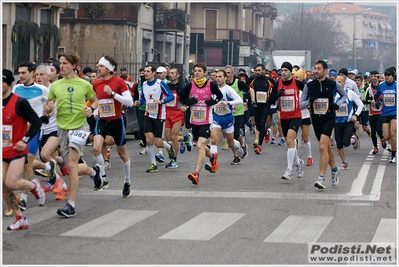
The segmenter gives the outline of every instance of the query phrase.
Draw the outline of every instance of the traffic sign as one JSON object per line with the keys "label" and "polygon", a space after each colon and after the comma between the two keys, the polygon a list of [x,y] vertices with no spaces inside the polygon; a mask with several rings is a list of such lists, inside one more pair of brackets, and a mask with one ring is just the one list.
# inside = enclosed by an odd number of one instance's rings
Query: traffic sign
{"label": "traffic sign", "polygon": [[369,41],[368,44],[368,48],[371,49],[376,49],[376,41]]}

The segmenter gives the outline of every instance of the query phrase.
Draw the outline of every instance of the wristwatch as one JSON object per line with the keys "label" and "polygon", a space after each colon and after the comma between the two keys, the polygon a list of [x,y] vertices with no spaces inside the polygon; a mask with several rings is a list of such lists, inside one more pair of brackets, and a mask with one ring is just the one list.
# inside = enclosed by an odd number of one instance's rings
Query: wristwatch
{"label": "wristwatch", "polygon": [[115,92],[113,90],[111,93],[112,98],[113,97],[115,97]]}

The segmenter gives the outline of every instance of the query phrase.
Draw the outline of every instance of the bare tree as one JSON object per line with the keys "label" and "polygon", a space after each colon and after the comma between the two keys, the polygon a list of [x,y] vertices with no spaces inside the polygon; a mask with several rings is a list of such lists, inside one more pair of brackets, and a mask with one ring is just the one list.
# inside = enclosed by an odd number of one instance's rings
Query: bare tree
{"label": "bare tree", "polygon": [[297,13],[291,15],[274,30],[274,38],[276,41],[276,49],[281,50],[299,50],[301,45],[302,50],[311,50],[312,54],[312,62],[315,62],[323,57],[327,57],[335,55],[351,55],[352,47],[349,42],[349,38],[341,29],[341,24],[334,17],[324,14],[324,18],[320,15],[304,13],[302,21],[302,31],[301,28],[301,13]]}

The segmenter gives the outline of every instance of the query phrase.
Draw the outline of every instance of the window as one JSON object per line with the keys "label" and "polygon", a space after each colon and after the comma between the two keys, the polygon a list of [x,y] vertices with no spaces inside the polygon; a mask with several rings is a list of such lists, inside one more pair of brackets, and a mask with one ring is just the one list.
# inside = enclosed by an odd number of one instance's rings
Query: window
{"label": "window", "polygon": [[[50,54],[51,40],[48,41],[43,43],[42,46],[42,50],[43,54],[41,59],[39,59],[39,61],[46,62],[46,61],[50,56]],[[40,14],[40,18],[41,24],[50,24],[51,22],[51,11],[49,10],[41,10]]]}
{"label": "window", "polygon": [[[30,40],[21,40],[21,38],[19,38],[18,55],[17,63],[19,64],[20,62],[30,60]],[[16,21],[27,21],[27,22],[31,21],[31,15],[30,17],[31,12],[31,8],[27,5],[16,5]]]}
{"label": "window", "polygon": [[216,40],[217,38],[217,10],[205,10],[205,29],[206,27],[205,34],[205,39],[210,40]]}

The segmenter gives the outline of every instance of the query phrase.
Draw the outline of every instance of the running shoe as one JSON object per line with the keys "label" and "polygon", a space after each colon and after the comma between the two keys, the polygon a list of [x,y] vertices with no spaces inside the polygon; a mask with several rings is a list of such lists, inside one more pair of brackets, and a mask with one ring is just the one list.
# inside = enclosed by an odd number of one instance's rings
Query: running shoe
{"label": "running shoe", "polygon": [[180,142],[180,154],[184,154],[186,149],[186,147],[184,143],[185,142]]}
{"label": "running shoe", "polygon": [[18,203],[20,210],[25,211],[26,211],[26,200],[22,197],[20,197],[20,199]]}
{"label": "running shoe", "polygon": [[129,182],[130,183],[125,182],[123,188],[122,192],[122,196],[123,198],[127,198],[130,197],[130,189],[131,183]]}
{"label": "running shoe", "polygon": [[299,159],[299,163],[300,161],[299,165],[295,165],[296,170],[297,174],[297,178],[299,178],[303,177],[304,172],[303,169],[304,165],[304,161],[301,159]]}
{"label": "running shoe", "polygon": [[67,196],[70,194],[69,189],[64,189],[56,196],[56,200],[64,200],[66,199],[66,195]]}
{"label": "running shoe", "polygon": [[187,148],[187,150],[190,152],[193,146],[193,137],[191,133],[187,133],[186,137],[187,139],[186,143],[185,141]]}
{"label": "running shoe", "polygon": [[147,149],[146,148],[142,149],[139,153],[141,155],[146,155],[147,153]]}
{"label": "running shoe", "polygon": [[198,185],[199,183],[199,174],[198,172],[195,172],[188,174],[188,178],[191,182],[192,181],[193,184]]}
{"label": "running shoe", "polygon": [[54,186],[50,181],[51,180],[47,180],[47,181],[44,187],[43,188],[44,192],[48,192],[53,190]]}
{"label": "running shoe", "polygon": [[241,160],[239,156],[234,156],[234,158],[232,162],[231,161],[231,165],[238,165],[238,162],[239,164]]}
{"label": "running shoe", "polygon": [[255,140],[253,144],[254,149],[255,148],[258,147],[259,141],[257,140]]}
{"label": "running shoe", "polygon": [[331,146],[335,146],[335,143],[334,138],[330,138],[330,140]]}
{"label": "running shoe", "polygon": [[46,178],[50,176],[49,172],[42,169],[35,169],[34,171],[34,175],[35,174],[39,176],[46,177]]}
{"label": "running shoe", "polygon": [[111,163],[109,160],[105,160],[104,163],[104,169],[106,170],[111,169],[112,164]]}
{"label": "running shoe", "polygon": [[342,162],[344,164],[339,168],[342,170],[348,170],[349,168],[349,167],[348,163]]}
{"label": "running shoe", "polygon": [[152,163],[151,162],[150,168],[146,170],[147,173],[151,173],[158,172],[158,169],[156,165]]}
{"label": "running shoe", "polygon": [[217,161],[218,157],[218,153],[216,152],[212,154],[212,158],[210,159],[211,167],[212,172],[215,173],[218,169],[218,163]]}
{"label": "running shoe", "polygon": [[275,137],[272,137],[271,140],[270,144],[275,144]]}
{"label": "running shoe", "polygon": [[390,163],[396,163],[396,157],[391,156],[389,162]]}
{"label": "running shoe", "polygon": [[29,228],[28,223],[28,221],[26,217],[22,216],[16,216],[16,219],[13,224],[12,224],[7,227],[7,230],[18,230],[27,229]]}
{"label": "running shoe", "polygon": [[108,147],[107,149],[107,153],[106,154],[108,159],[110,159],[111,155],[111,148]]}
{"label": "running shoe", "polygon": [[165,164],[165,168],[171,168],[169,169],[178,168],[178,165],[176,161],[172,159],[166,166]]}
{"label": "running shoe", "polygon": [[164,163],[165,160],[163,154],[159,153],[155,155],[156,160],[160,163]]}
{"label": "running shoe", "polygon": [[59,194],[64,188],[63,189],[64,179],[62,178],[58,178],[60,179],[57,179],[54,185],[52,190],[54,194]]}
{"label": "running shoe", "polygon": [[385,139],[381,139],[380,142],[381,140],[381,145],[383,149],[386,149],[387,145],[387,141],[386,143]]}
{"label": "running shoe", "polygon": [[376,155],[376,153],[377,155],[379,151],[378,147],[374,147],[372,154]]}
{"label": "running shoe", "polygon": [[55,183],[57,177],[56,176],[56,166],[57,164],[55,160],[54,159],[50,160],[47,164],[51,165],[50,166],[49,176],[51,183]]}
{"label": "running shoe", "polygon": [[339,168],[336,172],[331,172],[331,185],[334,186],[338,184],[339,183],[339,179],[338,176],[339,176],[341,172]]}
{"label": "running shoe", "polygon": [[31,191],[37,200],[37,202],[39,206],[43,206],[45,204],[46,200],[46,196],[44,191],[39,180],[40,179],[33,179],[32,181],[35,185],[34,189],[31,190]]}
{"label": "running shoe", "polygon": [[170,144],[170,149],[167,150],[169,158],[170,159],[171,159],[175,158],[176,154],[174,147],[174,145],[173,141],[168,141],[169,146]]}
{"label": "running shoe", "polygon": [[101,189],[102,189],[103,185],[103,180],[100,174],[100,165],[98,164],[96,164],[91,168],[97,173],[93,176],[90,176],[92,180],[93,178],[94,184],[94,188]]}
{"label": "running shoe", "polygon": [[282,177],[282,179],[287,180],[289,180],[293,178],[293,174],[292,171],[287,168],[285,172]]}
{"label": "running shoe", "polygon": [[283,146],[285,145],[285,139],[283,138],[281,138],[278,144],[278,145]]}
{"label": "running shoe", "polygon": [[12,210],[10,206],[7,206],[7,208],[4,215],[7,217],[13,216],[14,215],[14,211]]}
{"label": "running shoe", "polygon": [[228,148],[227,140],[223,140],[223,145],[222,149],[225,150],[229,149]]}
{"label": "running shoe", "polygon": [[262,151],[262,147],[258,145],[255,149],[254,152],[254,153],[259,155],[259,153],[260,155]]}
{"label": "running shoe", "polygon": [[269,130],[268,128],[264,137],[264,141],[266,144],[269,143],[270,139],[270,137],[272,133],[271,129],[269,127]]}
{"label": "running shoe", "polygon": [[142,140],[140,140],[139,145],[139,146],[143,148],[146,147],[146,146]]}
{"label": "running shoe", "polygon": [[75,217],[75,208],[74,208],[68,203],[63,207],[65,208],[59,209],[57,210],[57,214],[61,216],[68,217],[66,218]]}
{"label": "running shoe", "polygon": [[242,159],[246,158],[248,155],[248,147],[247,143],[244,143],[244,146],[242,148],[243,150],[243,154]]}
{"label": "running shoe", "polygon": [[240,158],[244,158],[244,149],[240,146],[236,149],[237,151],[237,153]]}
{"label": "running shoe", "polygon": [[314,185],[316,187],[320,189],[325,189],[325,185],[324,184],[325,178],[321,176],[318,176],[318,178]]}
{"label": "running shoe", "polygon": [[312,166],[313,164],[313,159],[312,158],[308,158],[307,162],[307,166]]}

